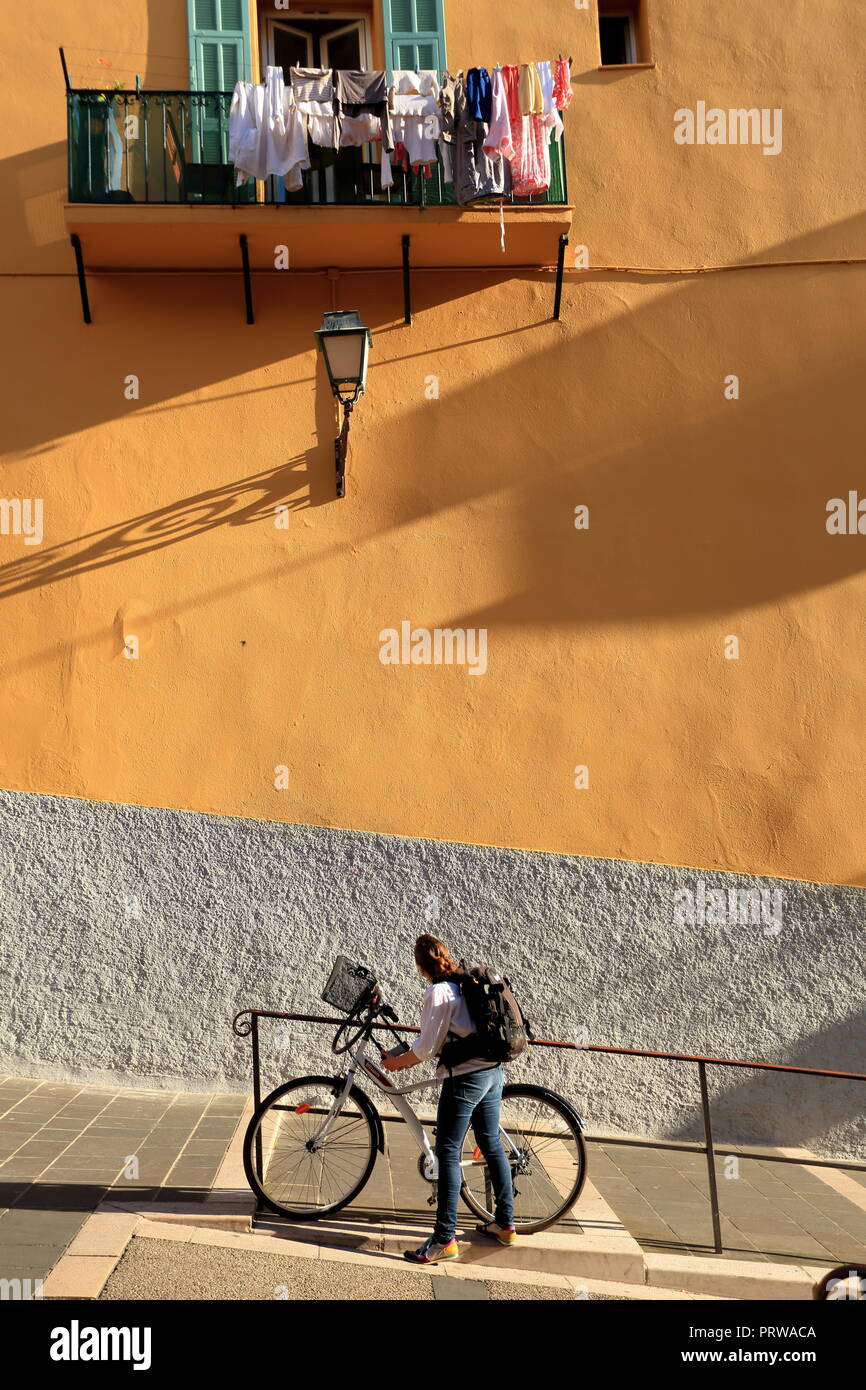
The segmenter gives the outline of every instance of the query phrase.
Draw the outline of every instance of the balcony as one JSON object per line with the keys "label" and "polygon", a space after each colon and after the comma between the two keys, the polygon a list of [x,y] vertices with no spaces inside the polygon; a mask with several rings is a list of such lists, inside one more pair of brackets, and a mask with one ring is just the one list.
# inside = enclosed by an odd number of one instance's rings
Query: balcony
{"label": "balcony", "polygon": [[[68,90],[68,230],[78,239],[88,269],[239,269],[241,236],[254,267],[272,265],[275,239],[288,246],[290,268],[398,267],[405,236],[411,237],[412,266],[549,265],[557,259],[559,239],[568,233],[572,211],[567,202],[563,144],[551,143],[552,186],[542,198],[520,199],[508,195],[457,207],[439,162],[431,166],[431,177],[394,168],[395,186],[382,190],[375,147],[340,149],[330,167],[314,167],[304,173],[302,190],[289,194],[279,178],[238,183],[228,157],[230,92]],[[500,217],[505,228],[505,252],[501,250]]]}
{"label": "balcony", "polygon": [[[111,91],[69,91],[68,96],[69,202],[74,203],[133,203],[153,206],[210,205],[352,206],[382,204],[410,207],[454,206],[452,187],[444,181],[441,162],[431,166],[431,178],[395,169],[395,186],[382,190],[378,159],[371,157],[371,146],[341,149],[331,167],[314,167],[304,173],[304,188],[297,193],[287,193],[281,180],[272,178],[258,186],[252,178],[238,186],[228,155],[230,92]],[[504,197],[511,207],[566,205],[564,146],[550,139],[552,183],[546,194],[536,198]]]}

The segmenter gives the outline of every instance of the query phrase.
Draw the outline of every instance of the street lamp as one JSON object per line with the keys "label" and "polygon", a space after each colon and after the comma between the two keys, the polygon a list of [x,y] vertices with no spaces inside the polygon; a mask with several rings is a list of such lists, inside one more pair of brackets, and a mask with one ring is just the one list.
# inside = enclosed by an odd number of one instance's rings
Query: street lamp
{"label": "street lamp", "polygon": [[336,311],[324,314],[322,326],[315,334],[324,358],[330,384],[334,397],[343,408],[343,426],[335,442],[337,497],[345,497],[345,471],[350,417],[354,405],[365,389],[369,354],[372,338],[370,330],[364,326],[357,311]]}

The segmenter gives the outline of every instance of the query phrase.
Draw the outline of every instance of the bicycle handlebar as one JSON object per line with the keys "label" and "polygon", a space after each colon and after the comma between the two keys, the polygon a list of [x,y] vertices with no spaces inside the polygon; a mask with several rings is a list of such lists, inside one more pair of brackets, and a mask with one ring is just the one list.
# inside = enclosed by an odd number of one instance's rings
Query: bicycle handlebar
{"label": "bicycle handlebar", "polygon": [[[395,1023],[399,1021],[399,1016],[394,1008],[383,999],[377,984],[362,1003],[354,1009],[339,1026],[332,1042],[332,1051],[338,1054],[347,1051],[364,1033],[372,1039],[372,1023],[378,1015]],[[357,1025],[357,1031],[352,1031]]]}

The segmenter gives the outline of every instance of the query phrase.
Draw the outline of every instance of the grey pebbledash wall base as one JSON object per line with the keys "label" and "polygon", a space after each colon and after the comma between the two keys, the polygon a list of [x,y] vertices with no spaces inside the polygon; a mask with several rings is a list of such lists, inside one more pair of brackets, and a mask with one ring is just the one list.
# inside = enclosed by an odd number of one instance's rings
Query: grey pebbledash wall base
{"label": "grey pebbledash wall base", "polygon": [[[417,1023],[421,987],[412,962],[413,939],[424,929],[444,936],[455,953],[506,968],[540,1036],[866,1072],[863,1003],[866,890],[644,864],[515,851],[0,791],[0,892],[2,899],[0,1070],[17,1074],[199,1089],[249,1089],[249,1044],[231,1034],[231,1016],[246,1005],[314,1012],[332,961],[340,951],[377,969],[403,1019]],[[718,1140],[805,1147],[830,1157],[866,1157],[866,1084],[713,1069],[709,1075]],[[528,1063],[514,1064],[514,1075],[545,1081],[575,1100],[590,1130],[692,1139],[701,1135],[697,1072],[695,1066],[536,1049]],[[269,1023],[263,1025],[264,1082],[332,1067],[328,1029]],[[763,896],[739,899],[729,890],[762,890]]]}

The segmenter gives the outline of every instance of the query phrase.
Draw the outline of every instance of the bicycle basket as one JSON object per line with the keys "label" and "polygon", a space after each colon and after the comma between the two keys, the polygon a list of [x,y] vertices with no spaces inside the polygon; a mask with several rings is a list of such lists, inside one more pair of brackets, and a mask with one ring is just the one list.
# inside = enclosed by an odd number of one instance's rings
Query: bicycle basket
{"label": "bicycle basket", "polygon": [[363,1004],[373,991],[375,984],[375,976],[362,965],[354,964],[344,956],[338,956],[321,997],[324,1002],[348,1015],[352,1014]]}

